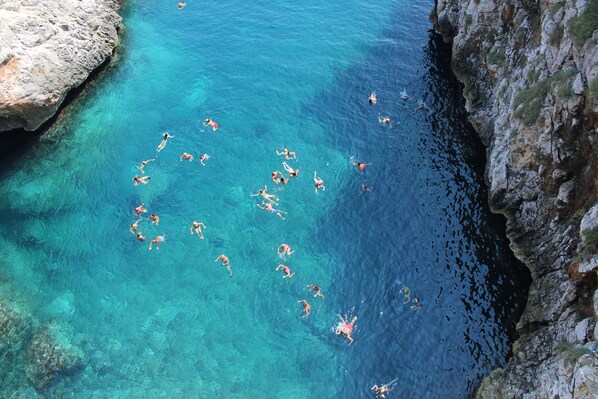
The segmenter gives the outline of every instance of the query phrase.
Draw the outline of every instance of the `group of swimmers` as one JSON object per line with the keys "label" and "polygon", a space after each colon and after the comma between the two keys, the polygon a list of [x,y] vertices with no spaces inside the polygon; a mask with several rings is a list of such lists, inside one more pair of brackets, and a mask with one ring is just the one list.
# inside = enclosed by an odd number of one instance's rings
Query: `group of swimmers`
{"label": "group of swimmers", "polygon": [[[277,185],[285,185],[300,174],[300,168],[294,168],[286,162],[297,161],[296,152],[290,151],[286,146],[280,151],[275,149],[276,155],[286,157],[282,165],[288,177],[281,171],[273,171],[270,179]],[[260,208],[278,216],[281,220],[286,220],[286,212],[274,207],[279,205],[280,199],[275,195],[267,192],[268,188],[265,184],[258,192],[249,195],[253,197],[261,197],[261,202],[255,205]],[[350,321],[339,314],[340,321],[335,329],[336,335],[340,335],[347,339],[350,346],[354,341],[352,334],[358,317],[354,316]],[[143,219],[142,215],[148,212],[143,203],[132,212],[139,218],[131,224],[130,230],[140,242],[146,239],[139,230],[139,224]],[[140,184],[145,185],[149,183],[150,177],[145,175],[144,167],[157,159],[153,158],[144,161],[136,168],[142,173],[133,177],[133,182],[135,186]],[[416,296],[411,300],[411,291],[404,285],[400,292],[404,295],[404,304],[412,302],[412,310],[419,310],[422,305]],[[395,380],[390,383],[381,385],[375,385],[370,389],[375,391],[376,398],[384,398],[391,391]],[[203,222],[194,221],[190,228],[190,233],[197,235],[200,239],[204,239],[202,228],[206,227]],[[275,270],[283,273],[282,279],[291,279],[295,274],[287,265],[280,263]],[[317,173],[314,169],[313,180],[316,194],[319,194],[319,190],[325,191],[326,187],[322,178],[318,177]],[[284,259],[294,253],[289,244],[283,243],[278,248],[278,255]],[[214,261],[220,261],[222,267],[226,268],[232,279],[233,272],[230,266],[230,260],[225,254],[221,254]],[[165,147],[169,139],[176,137],[165,131],[159,144],[155,151],[161,152]],[[301,303],[303,308],[303,318],[310,316],[312,312],[312,307],[306,299],[301,299],[296,302]],[[165,241],[165,235],[161,235],[152,239],[149,246],[150,251],[155,243],[156,249],[160,250],[160,244]],[[364,172],[367,166],[372,165],[351,158],[352,163],[360,172]],[[325,298],[319,286],[314,284],[308,284],[309,291],[315,291],[314,297]],[[220,127],[213,119],[207,117],[202,124],[207,127],[211,127],[214,132]],[[190,153],[184,152],[180,157],[180,161],[186,160],[193,163],[194,157]],[[376,92],[372,92],[368,98],[368,102],[373,105],[377,104],[378,100]],[[391,122],[390,116],[379,116],[379,122],[388,126]],[[160,218],[155,214],[151,214],[148,218],[154,225],[158,225]],[[205,161],[209,159],[209,154],[202,154],[199,159],[200,164],[205,167]],[[420,101],[413,111],[427,108],[424,102]],[[406,100],[410,98],[405,89],[401,93],[401,99]],[[364,182],[361,187],[365,191],[370,191],[370,187]],[[183,8],[186,3],[179,3],[179,8]]]}
{"label": "group of swimmers", "polygon": [[[130,232],[135,235],[138,240],[142,242],[147,239],[139,229],[139,224],[143,219],[143,215],[148,212],[143,202],[133,210],[133,214],[139,218],[130,225]],[[133,183],[136,187],[140,184],[145,185],[149,183],[150,177],[145,174],[145,167],[150,163],[156,161],[157,157],[142,161],[140,165],[135,167],[141,174],[133,177]],[[203,229],[207,228],[203,222],[194,221],[189,229],[191,235],[196,234],[200,239],[204,240]],[[162,242],[166,242],[165,233],[152,239],[147,250],[153,250],[154,244],[158,251]],[[176,137],[165,131],[162,135],[162,140],[156,149],[158,153],[164,149],[168,141]],[[159,226],[160,217],[152,212],[147,219],[151,221],[153,225]],[[222,264],[229,272],[232,278],[232,271],[230,268],[228,260],[223,254],[217,260],[222,260]],[[185,160],[193,162],[194,158],[190,153],[184,152],[179,158],[181,162]],[[199,157],[199,163],[204,166],[206,161],[210,158],[208,154],[204,153]],[[207,126],[212,126],[214,131],[218,128],[217,124],[208,118],[203,124]]]}

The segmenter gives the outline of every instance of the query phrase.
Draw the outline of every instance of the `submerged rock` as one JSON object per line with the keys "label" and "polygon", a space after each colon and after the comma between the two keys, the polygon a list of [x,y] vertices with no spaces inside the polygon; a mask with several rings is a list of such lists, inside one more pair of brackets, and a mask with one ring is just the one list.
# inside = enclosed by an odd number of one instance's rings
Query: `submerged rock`
{"label": "submerged rock", "polygon": [[496,370],[486,378],[478,392],[478,397],[499,398],[555,398],[598,397],[595,381],[596,353],[584,353],[583,345],[596,343],[596,254],[592,253],[595,242],[588,242],[589,233],[598,223],[598,127],[598,34],[595,16],[598,11],[598,0],[548,1],[437,0],[433,19],[436,29],[453,48],[452,61],[453,70],[464,86],[464,95],[471,122],[488,148],[486,172],[491,210],[507,216],[507,232],[514,254],[529,267],[533,281],[529,291],[527,306],[517,326],[521,338],[514,344],[512,357],[504,369]]}
{"label": "submerged rock", "polygon": [[119,0],[48,0],[44,1],[22,0],[2,0],[0,4],[0,131],[22,128],[29,130],[35,130],[56,112],[70,90],[79,86],[87,79],[90,74],[110,57],[118,43],[117,30],[122,20],[117,13],[119,6]]}
{"label": "submerged rock", "polygon": [[27,375],[33,386],[39,390],[44,390],[48,388],[59,379],[81,370],[84,365],[84,355],[80,349],[72,345],[66,336],[57,326],[51,325],[43,325],[33,337],[26,354],[27,362]]}
{"label": "submerged rock", "polygon": [[7,352],[15,352],[21,350],[27,342],[32,332],[32,320],[30,315],[24,313],[15,308],[4,303],[0,302],[0,356],[4,356]]}

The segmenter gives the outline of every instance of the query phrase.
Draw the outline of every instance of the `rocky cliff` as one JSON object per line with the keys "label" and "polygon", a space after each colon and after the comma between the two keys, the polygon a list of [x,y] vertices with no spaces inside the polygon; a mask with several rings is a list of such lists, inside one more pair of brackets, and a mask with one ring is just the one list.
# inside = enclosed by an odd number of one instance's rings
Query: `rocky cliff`
{"label": "rocky cliff", "polygon": [[512,250],[530,269],[533,281],[529,293],[527,306],[517,326],[520,336],[513,348],[513,354],[505,368],[496,370],[485,379],[477,395],[484,398],[598,398],[598,353],[596,319],[598,311],[598,296],[596,280],[598,235],[597,177],[598,173],[598,45],[598,0],[437,0],[432,17],[436,29],[453,48],[452,59],[453,70],[464,85],[464,94],[471,121],[487,147],[486,176],[491,210],[505,215]]}
{"label": "rocky cliff", "polygon": [[70,90],[79,86],[88,78],[89,74],[105,62],[112,54],[118,42],[118,29],[122,20],[117,13],[121,0],[1,0],[0,5],[0,131],[22,128],[29,130],[35,130],[44,122],[54,115]]}

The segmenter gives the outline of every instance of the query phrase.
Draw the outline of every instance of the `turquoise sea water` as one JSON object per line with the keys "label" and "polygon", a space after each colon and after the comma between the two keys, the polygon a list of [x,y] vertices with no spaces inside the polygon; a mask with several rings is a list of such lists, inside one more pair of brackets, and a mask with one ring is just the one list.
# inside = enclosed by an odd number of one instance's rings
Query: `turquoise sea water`
{"label": "turquoise sea water", "polygon": [[[448,68],[450,54],[429,29],[427,18],[433,2],[409,2],[401,0],[327,2],[313,1],[190,1],[184,10],[163,2],[128,0],[122,12],[126,28],[119,60],[68,111],[47,134],[4,158],[0,175],[0,294],[32,312],[37,321],[61,326],[86,355],[86,368],[52,387],[45,394],[49,397],[146,398],[355,398],[372,396],[370,386],[398,379],[393,397],[460,398],[469,396],[486,373],[505,362],[509,339],[526,295],[525,276],[508,251],[500,221],[488,212],[483,181],[484,150],[466,122],[458,87]],[[275,150],[286,145],[297,154],[297,160],[288,162],[302,171],[285,188],[275,188],[269,173],[283,168]],[[289,213],[286,222],[258,208],[250,195],[265,184],[281,199],[279,208]],[[142,220],[140,230],[149,240],[140,244],[129,231],[133,208],[142,202],[161,219],[158,227]],[[151,183],[135,187],[131,180],[140,161],[154,157],[164,130],[176,136],[145,170]],[[333,333],[339,314],[358,317],[352,346]],[[285,261],[297,275],[287,280],[274,270],[281,261],[275,250],[284,241],[298,251]],[[22,373],[5,367],[4,394],[27,382]],[[206,165],[178,161],[182,152],[211,154]],[[403,285],[424,302],[418,312],[403,304]],[[205,222],[205,241],[188,232],[194,219]],[[326,191],[315,195],[312,180],[314,169],[326,182]],[[233,279],[214,259],[223,252],[230,257]],[[150,238],[166,234],[160,250],[147,251]],[[311,302],[313,315],[303,320],[299,298]],[[305,285],[319,284],[327,298],[313,298]],[[351,156],[372,164],[362,174],[350,163]],[[215,134],[200,123],[210,116],[222,126]],[[377,123],[380,113],[394,119],[390,127]],[[380,103],[369,106],[367,96],[375,89]],[[430,109],[414,111],[419,99],[425,100]],[[398,93],[404,86],[412,98],[404,102]]]}

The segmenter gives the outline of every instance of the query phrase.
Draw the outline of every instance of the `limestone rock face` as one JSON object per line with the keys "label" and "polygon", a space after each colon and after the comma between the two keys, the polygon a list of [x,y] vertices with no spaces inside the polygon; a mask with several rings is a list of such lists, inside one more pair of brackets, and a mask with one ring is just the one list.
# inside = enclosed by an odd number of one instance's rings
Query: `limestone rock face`
{"label": "limestone rock face", "polygon": [[529,291],[527,306],[517,326],[520,336],[513,349],[513,355],[504,369],[497,370],[485,379],[477,397],[500,398],[551,398],[598,397],[595,381],[596,355],[594,348],[596,336],[595,289],[597,284],[595,254],[584,253],[582,232],[595,225],[598,181],[598,30],[581,33],[580,24],[596,27],[595,17],[584,17],[586,11],[598,7],[597,0],[548,0],[539,2],[527,0],[438,0],[432,17],[436,29],[453,48],[452,60],[453,70],[464,85],[464,94],[471,121],[487,147],[486,175],[491,210],[507,216],[507,231],[514,254],[530,268],[533,281]]}
{"label": "limestone rock face", "polygon": [[22,128],[29,130],[35,130],[55,113],[69,91],[81,85],[93,71],[110,57],[118,43],[117,30],[122,20],[117,13],[120,0],[1,0],[0,5],[0,131]]}

